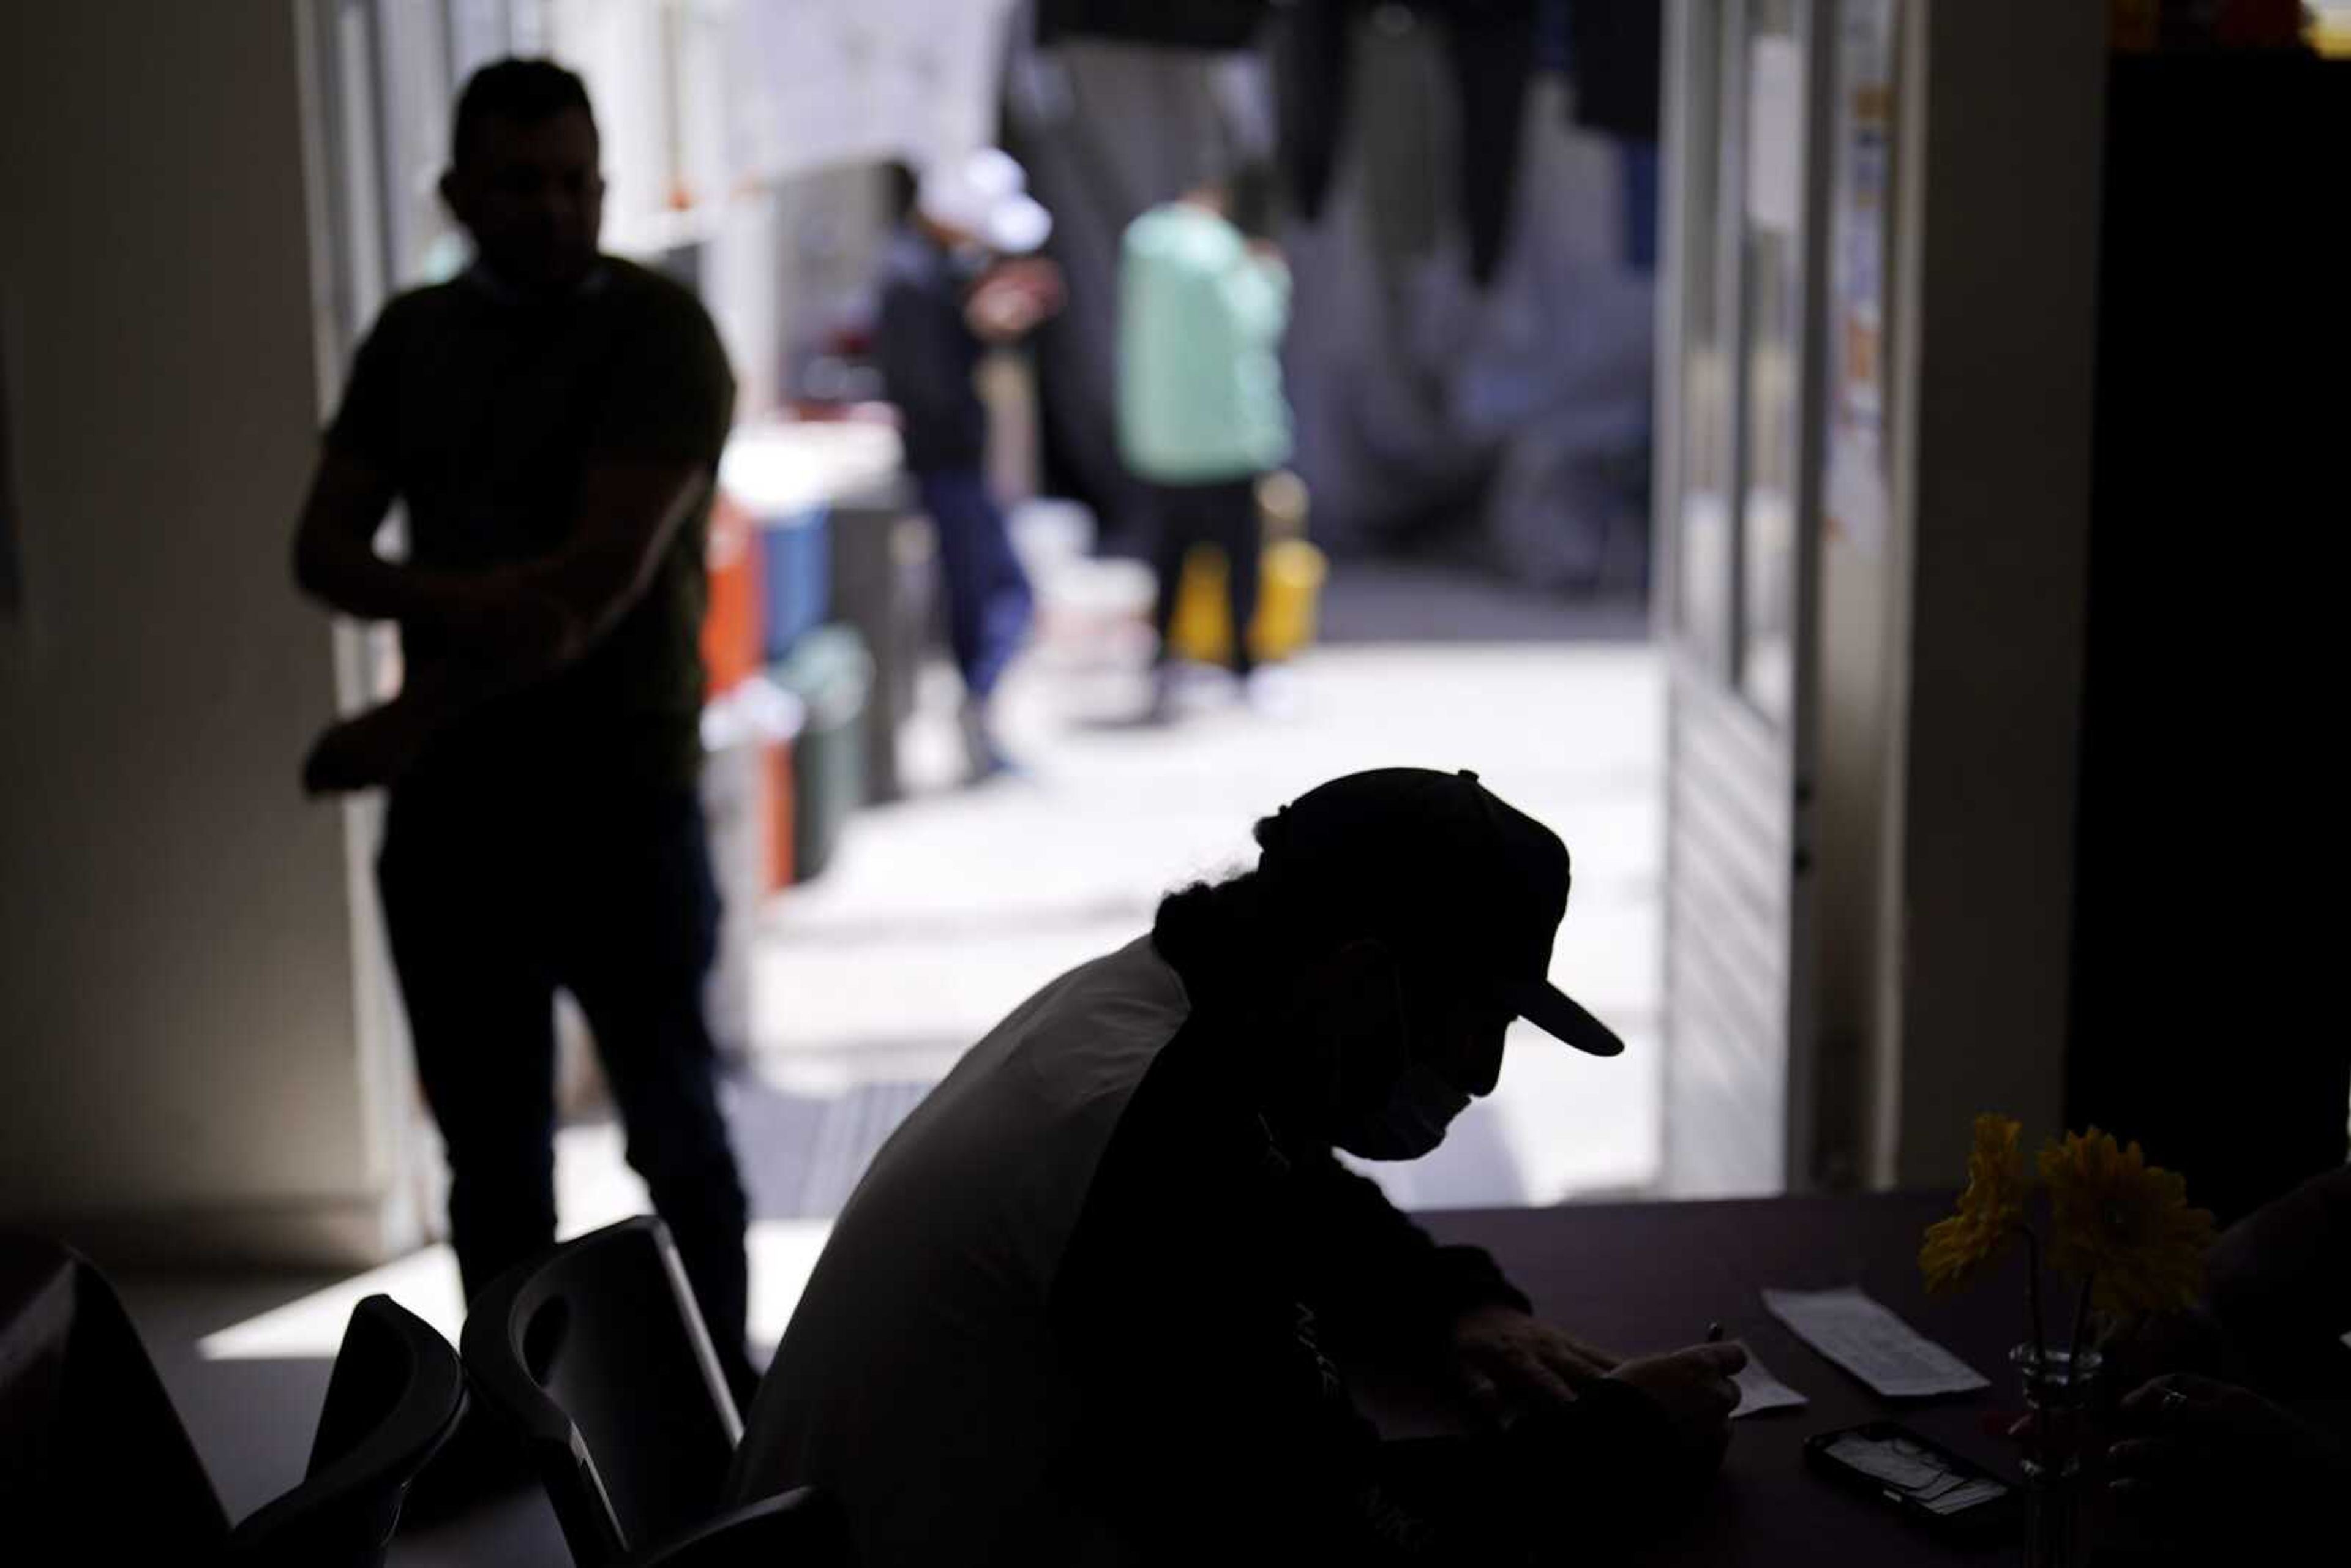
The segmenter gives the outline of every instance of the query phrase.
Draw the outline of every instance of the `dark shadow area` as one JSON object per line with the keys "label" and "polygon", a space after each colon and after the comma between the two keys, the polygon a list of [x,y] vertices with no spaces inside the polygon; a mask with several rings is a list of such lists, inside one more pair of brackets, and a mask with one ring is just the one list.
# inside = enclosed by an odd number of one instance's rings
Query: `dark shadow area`
{"label": "dark shadow area", "polygon": [[1583,600],[1513,583],[1484,569],[1361,558],[1336,562],[1323,591],[1319,626],[1320,641],[1332,645],[1396,643],[1568,643],[1638,646],[1651,638],[1647,605],[1635,598]]}
{"label": "dark shadow area", "polygon": [[2351,349],[2351,318],[2276,281],[2295,261],[2338,245],[2340,157],[2351,139],[2351,63],[2285,55],[2123,58],[2110,78],[2096,427],[2073,942],[2067,1121],[2128,1132],[2191,1179],[2224,1224],[2346,1159],[2351,1054],[2330,1018],[2339,962],[2332,925],[2306,914],[2334,885],[2315,857],[2342,812],[2325,716],[2340,708],[2339,572],[2299,555],[2310,520],[2344,516],[2351,487],[2343,462],[2340,382]]}

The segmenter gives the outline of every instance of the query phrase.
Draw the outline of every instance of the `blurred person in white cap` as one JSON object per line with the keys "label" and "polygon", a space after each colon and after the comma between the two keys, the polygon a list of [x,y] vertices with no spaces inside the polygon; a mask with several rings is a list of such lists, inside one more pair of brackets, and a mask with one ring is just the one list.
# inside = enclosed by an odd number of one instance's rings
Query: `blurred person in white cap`
{"label": "blurred person in white cap", "polygon": [[1034,601],[987,475],[987,413],[975,385],[975,371],[987,348],[1019,341],[1060,308],[1059,269],[1036,253],[1051,233],[1051,216],[1026,191],[1026,177],[1016,161],[996,148],[934,160],[914,186],[905,218],[884,256],[877,350],[887,395],[901,412],[906,462],[937,535],[953,652],[965,685],[963,735],[973,776],[986,777],[1008,768],[989,715],[995,688],[1029,628]]}

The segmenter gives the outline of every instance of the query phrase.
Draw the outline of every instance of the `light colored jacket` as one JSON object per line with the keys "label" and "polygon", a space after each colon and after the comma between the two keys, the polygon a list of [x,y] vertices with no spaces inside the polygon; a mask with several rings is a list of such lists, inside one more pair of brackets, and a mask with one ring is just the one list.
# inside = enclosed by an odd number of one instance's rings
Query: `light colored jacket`
{"label": "light colored jacket", "polygon": [[1207,484],[1249,478],[1283,465],[1291,455],[1291,421],[1282,387],[1279,348],[1288,319],[1290,281],[1281,262],[1252,254],[1238,230],[1224,218],[1192,204],[1173,202],[1136,218],[1124,234],[1120,305],[1118,428],[1122,456],[1136,476],[1164,484]]}

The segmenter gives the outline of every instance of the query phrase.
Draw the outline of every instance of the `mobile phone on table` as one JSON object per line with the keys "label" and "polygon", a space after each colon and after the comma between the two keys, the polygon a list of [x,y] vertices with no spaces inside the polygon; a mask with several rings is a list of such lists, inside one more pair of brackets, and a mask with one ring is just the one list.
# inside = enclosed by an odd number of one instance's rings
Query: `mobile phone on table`
{"label": "mobile phone on table", "polygon": [[1854,1490],[1874,1496],[1925,1525],[1944,1532],[1973,1535],[2007,1530],[2021,1515],[2021,1499],[2014,1486],[1896,1422],[1879,1421],[1812,1436],[1805,1443],[1806,1460],[1828,1478]]}

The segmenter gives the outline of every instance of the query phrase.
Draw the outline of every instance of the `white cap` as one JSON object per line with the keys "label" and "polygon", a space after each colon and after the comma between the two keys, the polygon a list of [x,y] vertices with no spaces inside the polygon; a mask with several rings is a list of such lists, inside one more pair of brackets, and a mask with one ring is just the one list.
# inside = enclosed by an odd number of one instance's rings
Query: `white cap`
{"label": "white cap", "polygon": [[971,236],[1001,255],[1024,255],[1039,248],[1052,230],[1051,215],[1025,191],[1026,173],[1008,154],[991,147],[935,161],[922,175],[917,196],[917,210],[932,222]]}

